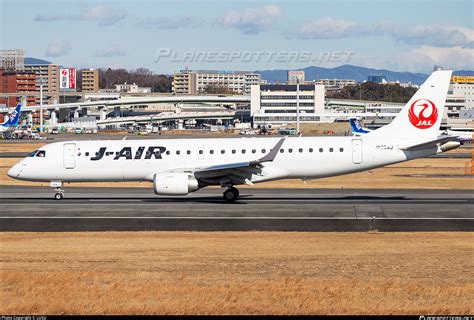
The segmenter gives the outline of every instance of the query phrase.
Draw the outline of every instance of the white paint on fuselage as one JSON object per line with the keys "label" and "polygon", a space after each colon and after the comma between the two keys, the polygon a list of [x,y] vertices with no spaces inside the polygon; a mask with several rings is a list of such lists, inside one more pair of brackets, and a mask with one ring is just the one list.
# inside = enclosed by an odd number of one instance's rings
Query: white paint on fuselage
{"label": "white paint on fuselage", "polygon": [[[47,144],[39,149],[46,152],[45,157],[27,157],[9,170],[8,175],[20,180],[77,182],[96,181],[152,181],[154,174],[159,172],[207,167],[216,165],[257,160],[267,154],[282,137],[270,138],[231,138],[185,139],[124,140],[112,141],[72,141]],[[386,137],[288,137],[280,148],[285,152],[279,152],[273,161],[263,163],[262,175],[252,175],[251,182],[257,182],[289,178],[314,179],[362,171],[440,152],[435,148],[414,152],[400,151],[398,144],[401,139]],[[145,159],[145,153],[138,159],[129,160],[122,157],[114,161],[116,154],[125,147],[131,147],[133,159],[139,147],[144,147],[145,152],[151,146],[167,148],[160,159]],[[64,146],[68,143],[75,143],[74,168],[65,169]],[[362,163],[353,163],[352,139],[362,139]],[[100,160],[92,161],[91,158],[103,147],[114,155],[104,155]],[[403,143],[411,143],[404,139]],[[198,154],[201,149],[204,154]]]}

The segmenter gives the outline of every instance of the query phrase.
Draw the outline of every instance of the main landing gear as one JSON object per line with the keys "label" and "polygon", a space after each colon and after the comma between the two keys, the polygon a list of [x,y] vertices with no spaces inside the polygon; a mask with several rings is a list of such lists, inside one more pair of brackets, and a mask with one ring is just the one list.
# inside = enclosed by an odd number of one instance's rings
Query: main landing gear
{"label": "main landing gear", "polygon": [[226,202],[234,202],[239,197],[239,193],[238,189],[234,187],[230,187],[223,193],[223,197]]}

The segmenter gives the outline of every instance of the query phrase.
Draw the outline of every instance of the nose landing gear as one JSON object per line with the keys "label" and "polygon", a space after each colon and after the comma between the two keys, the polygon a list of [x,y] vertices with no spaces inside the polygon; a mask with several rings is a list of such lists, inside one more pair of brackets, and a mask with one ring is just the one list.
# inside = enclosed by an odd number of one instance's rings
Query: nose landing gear
{"label": "nose landing gear", "polygon": [[55,188],[56,194],[55,192],[54,199],[57,200],[62,200],[64,197],[64,191],[62,188],[62,181],[51,181],[50,185]]}
{"label": "nose landing gear", "polygon": [[239,193],[238,189],[234,187],[230,187],[223,193],[223,197],[225,201],[229,203],[233,202],[238,199],[239,195]]}
{"label": "nose landing gear", "polygon": [[54,196],[55,200],[62,200],[64,197],[64,190],[59,187],[55,189],[56,192]]}

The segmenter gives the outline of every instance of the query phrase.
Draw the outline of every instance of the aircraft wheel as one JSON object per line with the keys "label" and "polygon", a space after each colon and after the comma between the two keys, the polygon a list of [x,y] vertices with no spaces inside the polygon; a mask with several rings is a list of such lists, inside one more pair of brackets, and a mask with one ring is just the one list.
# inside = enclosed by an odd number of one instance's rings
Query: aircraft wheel
{"label": "aircraft wheel", "polygon": [[223,197],[226,202],[233,202],[238,198],[239,194],[238,190],[237,189],[232,187],[232,188],[227,189],[223,194]]}
{"label": "aircraft wheel", "polygon": [[56,201],[57,200],[62,200],[64,198],[64,194],[57,192],[59,193],[56,193],[54,197]]}

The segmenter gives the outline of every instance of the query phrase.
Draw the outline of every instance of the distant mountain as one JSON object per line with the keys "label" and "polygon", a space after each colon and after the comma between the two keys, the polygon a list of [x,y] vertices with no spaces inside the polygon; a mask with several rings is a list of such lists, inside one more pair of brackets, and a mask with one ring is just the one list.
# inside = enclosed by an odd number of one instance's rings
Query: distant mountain
{"label": "distant mountain", "polygon": [[[401,72],[397,72],[384,69],[378,69],[368,68],[351,65],[344,65],[333,68],[329,68],[310,66],[299,70],[305,71],[305,80],[330,79],[352,79],[358,82],[367,80],[369,75],[384,75],[388,81],[398,81],[404,83],[410,82],[416,84],[421,84],[426,80],[429,75],[422,73]],[[283,70],[270,70],[254,71],[257,73],[261,74],[262,78],[270,82],[285,82],[287,79],[287,70]],[[466,70],[455,71],[453,75],[474,75],[474,71]]]}
{"label": "distant mountain", "polygon": [[25,57],[24,60],[24,64],[51,64],[51,62],[44,60],[31,57]]}
{"label": "distant mountain", "polygon": [[454,71],[453,74],[455,76],[474,76],[474,71],[470,70],[460,70],[458,71]]}

